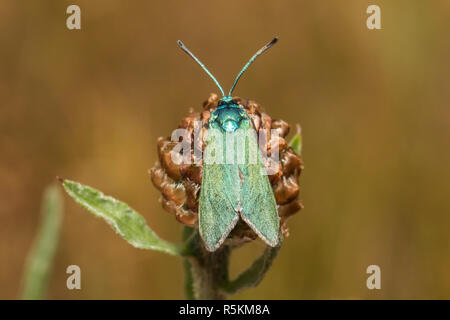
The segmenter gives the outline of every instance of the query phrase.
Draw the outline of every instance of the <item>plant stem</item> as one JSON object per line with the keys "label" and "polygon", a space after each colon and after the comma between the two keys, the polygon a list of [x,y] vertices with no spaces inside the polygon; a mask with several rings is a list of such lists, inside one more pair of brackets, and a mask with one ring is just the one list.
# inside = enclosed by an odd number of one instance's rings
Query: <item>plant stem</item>
{"label": "plant stem", "polygon": [[208,252],[205,250],[202,255],[191,260],[191,268],[193,279],[193,283],[194,295],[196,299],[210,299],[221,300],[226,298],[225,292],[221,290],[222,283],[228,279],[228,265],[230,250],[229,246],[225,246],[212,253]]}
{"label": "plant stem", "polygon": [[253,263],[248,269],[240,274],[235,280],[231,281],[227,281],[223,283],[222,288],[227,294],[233,294],[241,290],[252,287],[256,287],[260,283],[271,266],[278,253],[280,248],[281,243],[278,247],[273,247],[267,246],[262,255],[257,259]]}
{"label": "plant stem", "polygon": [[204,247],[198,231],[196,229],[184,227],[183,238],[187,251],[184,257],[185,281],[185,290],[187,299],[225,299],[228,294],[233,294],[245,288],[255,287],[260,283],[271,266],[278,253],[282,240],[280,236],[280,245],[273,248],[268,246],[260,257],[254,261],[252,265],[234,280],[230,282],[228,272],[230,255],[233,247],[224,245],[214,252],[208,252]]}
{"label": "plant stem", "polygon": [[186,280],[185,284],[186,296],[189,299],[226,299],[226,294],[221,289],[221,285],[228,280],[228,273],[229,259],[231,248],[227,246],[223,246],[214,252],[208,252],[204,247],[197,230],[193,229],[185,230],[183,236],[184,240],[190,237],[192,237],[189,241],[189,250],[191,255],[184,258],[184,263],[186,275]]}

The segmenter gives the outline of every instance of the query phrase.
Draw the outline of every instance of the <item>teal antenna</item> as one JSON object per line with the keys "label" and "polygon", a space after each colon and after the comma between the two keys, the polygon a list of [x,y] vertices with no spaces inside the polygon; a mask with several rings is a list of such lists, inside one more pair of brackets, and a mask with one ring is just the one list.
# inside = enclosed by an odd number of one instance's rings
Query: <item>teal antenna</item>
{"label": "teal antenna", "polygon": [[231,96],[232,92],[234,89],[238,81],[242,75],[255,59],[264,52],[272,46],[278,41],[278,37],[276,37],[273,39],[263,47],[255,53],[253,57],[252,57],[242,69],[236,78],[229,92],[228,96]]}
{"label": "teal antenna", "polygon": [[220,90],[223,96],[225,96],[224,92],[218,81],[216,79],[209,71],[205,66],[189,49],[179,40],[177,42],[181,49],[184,51],[200,65],[203,69],[213,80],[217,86]]}

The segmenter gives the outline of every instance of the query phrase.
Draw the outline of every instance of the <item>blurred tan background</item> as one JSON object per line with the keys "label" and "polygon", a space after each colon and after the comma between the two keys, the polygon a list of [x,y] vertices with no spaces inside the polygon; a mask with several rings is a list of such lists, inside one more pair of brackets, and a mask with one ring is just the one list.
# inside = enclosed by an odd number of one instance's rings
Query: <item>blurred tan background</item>
{"label": "blurred tan background", "polygon": [[[241,81],[234,94],[258,101],[272,117],[303,125],[305,169],[301,181],[304,210],[290,220],[291,236],[286,240],[277,260],[260,286],[233,297],[257,299],[450,298],[450,143],[449,85],[450,73],[450,3],[446,1],[330,1],[151,1],[8,1],[0,2],[0,298],[17,299],[24,261],[37,229],[42,189],[58,175],[91,185],[126,202],[143,214],[151,227],[166,240],[179,241],[182,227],[158,203],[159,194],[151,184],[147,171],[156,162],[156,137],[170,134],[191,106],[198,109],[211,92],[217,91],[212,81],[175,44],[181,38],[228,89],[246,59],[276,34],[281,41],[250,68]],[[180,259],[134,248],[118,237],[104,222],[93,217],[65,196],[66,213],[48,298],[65,299],[162,299],[183,298],[183,273]],[[237,250],[232,259],[232,276],[246,267],[264,249],[261,241]],[[72,3],[82,7],[82,31],[69,31],[66,27],[66,7]],[[372,3],[381,6],[382,31],[366,29],[366,7]],[[82,271],[82,291],[66,290],[67,265],[78,264]],[[381,267],[382,290],[367,290],[365,268],[373,263]]]}

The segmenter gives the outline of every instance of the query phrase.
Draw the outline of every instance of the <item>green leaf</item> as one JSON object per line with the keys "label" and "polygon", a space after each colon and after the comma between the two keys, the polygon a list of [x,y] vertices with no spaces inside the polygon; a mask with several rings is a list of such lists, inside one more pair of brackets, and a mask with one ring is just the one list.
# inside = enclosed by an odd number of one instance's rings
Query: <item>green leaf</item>
{"label": "green leaf", "polygon": [[138,213],[126,204],[102,193],[95,189],[70,180],[63,180],[62,184],[67,193],[80,205],[96,216],[102,218],[124,239],[133,246],[137,248],[158,251],[173,255],[179,255],[183,254],[183,250],[181,246],[177,246],[158,237],[147,225],[144,218]]}
{"label": "green leaf", "polygon": [[297,124],[297,132],[294,136],[289,143],[290,147],[299,155],[301,155],[302,149],[302,137],[301,128],[299,124]]}
{"label": "green leaf", "polygon": [[21,295],[23,299],[40,299],[44,298],[48,285],[48,280],[51,269],[52,263],[58,243],[63,214],[63,203],[60,189],[55,185],[51,185],[45,190],[43,198],[41,215],[42,215],[39,228],[26,262],[22,287],[22,291]]}

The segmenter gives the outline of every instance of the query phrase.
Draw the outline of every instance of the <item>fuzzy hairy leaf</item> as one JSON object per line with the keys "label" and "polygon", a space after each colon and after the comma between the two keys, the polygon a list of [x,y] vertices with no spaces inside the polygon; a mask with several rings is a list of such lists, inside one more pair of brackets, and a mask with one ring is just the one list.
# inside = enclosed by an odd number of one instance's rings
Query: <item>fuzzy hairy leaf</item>
{"label": "fuzzy hairy leaf", "polygon": [[182,254],[182,248],[174,244],[168,242],[160,238],[148,227],[144,218],[138,213],[126,204],[102,193],[95,189],[70,180],[63,180],[62,183],[65,190],[77,203],[96,216],[102,218],[124,239],[133,246],[137,248],[158,251],[173,255],[178,255]]}
{"label": "fuzzy hairy leaf", "polygon": [[28,256],[25,268],[21,297],[24,299],[36,300],[34,299],[43,299],[48,285],[48,280],[51,269],[52,263],[56,250],[58,244],[61,225],[63,214],[63,203],[61,193],[57,186],[52,185],[47,187],[44,193],[42,205],[41,220],[37,235],[33,243],[32,248]]}

